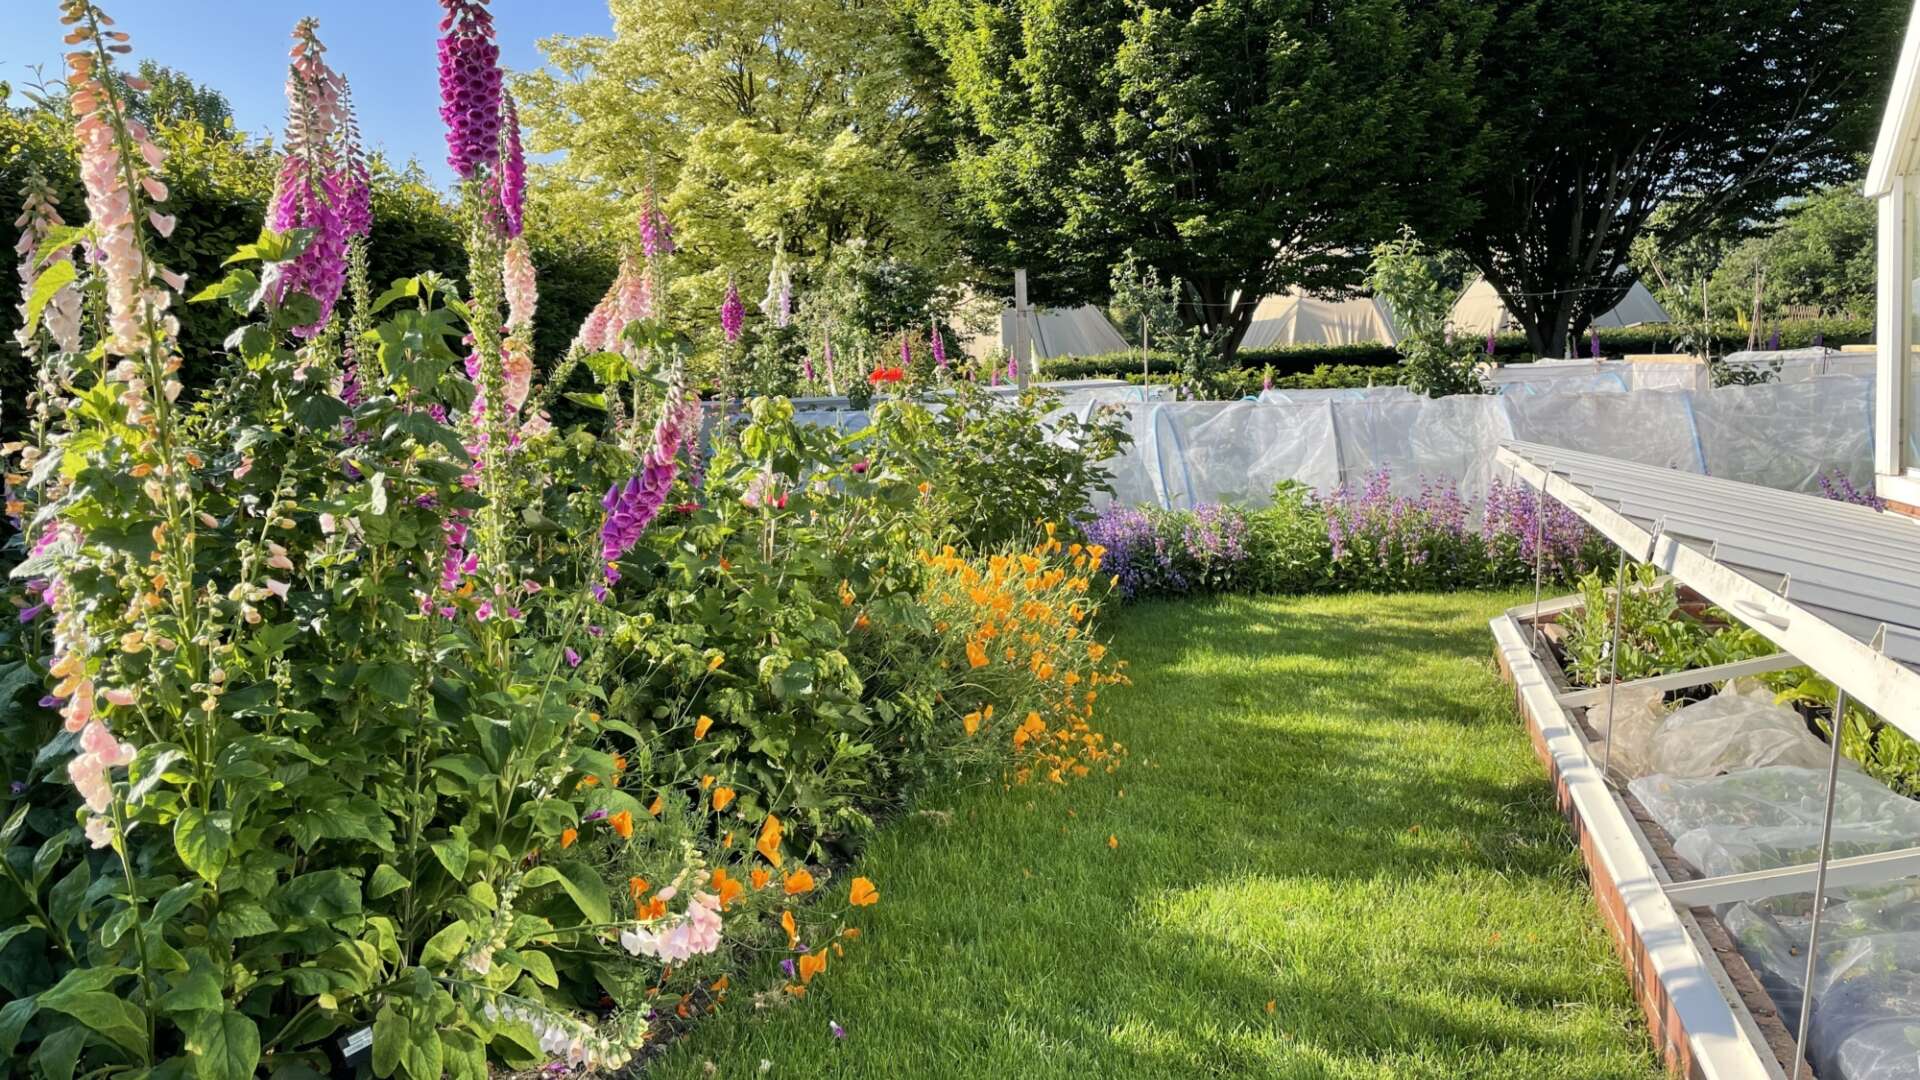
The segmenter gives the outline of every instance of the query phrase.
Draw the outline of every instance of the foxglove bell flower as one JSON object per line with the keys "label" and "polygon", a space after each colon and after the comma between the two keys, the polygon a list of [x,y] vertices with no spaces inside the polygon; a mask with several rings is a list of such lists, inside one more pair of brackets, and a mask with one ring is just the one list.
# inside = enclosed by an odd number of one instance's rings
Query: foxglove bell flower
{"label": "foxglove bell flower", "polygon": [[659,207],[655,188],[649,182],[643,196],[643,206],[639,223],[643,254],[648,260],[673,254],[675,248],[670,221]]}
{"label": "foxglove bell flower", "polygon": [[501,236],[511,240],[519,238],[523,232],[526,167],[515,101],[509,92],[501,95],[502,110],[498,167],[489,179],[489,219]]}
{"label": "foxglove bell flower", "polygon": [[[43,262],[36,262],[39,250],[48,235],[65,224],[57,210],[58,197],[43,177],[34,172],[27,179],[22,213],[14,223],[21,231],[15,249],[20,258],[18,271],[23,299],[32,295],[41,276],[56,264],[72,261],[72,245],[52,251]],[[64,352],[79,352],[82,318],[80,289],[70,282],[58,289],[43,308],[41,323],[58,350]],[[17,308],[23,323],[14,335],[22,350],[31,353],[33,338],[25,329],[26,305],[23,301]]]}
{"label": "foxglove bell flower", "polygon": [[678,366],[672,371],[649,448],[644,456],[641,469],[624,484],[613,484],[601,502],[606,514],[601,533],[602,553],[608,583],[619,581],[616,564],[633,546],[665,505],[679,470],[678,456],[683,444],[698,436],[699,404],[687,384],[685,370]]}
{"label": "foxglove bell flower", "polygon": [[514,332],[526,332],[531,330],[538,299],[536,275],[529,249],[524,237],[515,237],[506,248],[503,271],[503,287],[508,306],[507,328]]}
{"label": "foxglove bell flower", "polygon": [[737,343],[741,335],[744,323],[744,309],[737,287],[730,282],[720,310],[720,320],[725,340],[730,344]]}
{"label": "foxglove bell flower", "polygon": [[931,350],[936,366],[944,371],[949,367],[943,335],[936,322],[931,329]]}
{"label": "foxglove bell flower", "polygon": [[498,152],[502,108],[502,76],[491,16],[484,0],[441,0],[445,15],[439,26],[443,34],[438,45],[441,116],[447,128],[448,164],[461,179],[474,179],[482,166],[495,162]]}
{"label": "foxglove bell flower", "polygon": [[306,246],[295,259],[276,268],[268,283],[269,295],[279,304],[292,292],[307,294],[320,306],[315,322],[293,329],[296,336],[312,338],[324,328],[343,288],[347,270],[347,242],[360,222],[358,184],[345,134],[345,81],[323,59],[325,48],[317,38],[317,21],[308,17],[296,25],[286,90],[289,107],[286,137],[287,152],[280,171],[272,207],[271,228],[280,232],[301,228],[311,233]]}

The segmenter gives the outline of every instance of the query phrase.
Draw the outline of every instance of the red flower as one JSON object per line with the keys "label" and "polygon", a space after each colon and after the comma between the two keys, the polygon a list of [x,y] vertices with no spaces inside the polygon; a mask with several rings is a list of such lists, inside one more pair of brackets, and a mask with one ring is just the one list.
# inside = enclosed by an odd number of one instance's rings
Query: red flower
{"label": "red flower", "polygon": [[896,383],[902,380],[904,376],[903,368],[898,367],[880,367],[873,370],[869,377],[869,382],[875,386],[885,383]]}

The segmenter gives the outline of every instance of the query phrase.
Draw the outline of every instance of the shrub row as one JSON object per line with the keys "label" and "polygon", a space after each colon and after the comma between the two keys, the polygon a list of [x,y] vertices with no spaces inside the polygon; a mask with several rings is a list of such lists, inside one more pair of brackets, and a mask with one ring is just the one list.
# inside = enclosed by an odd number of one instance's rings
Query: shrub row
{"label": "shrub row", "polygon": [[[1238,368],[1254,372],[1272,367],[1276,386],[1362,386],[1390,381],[1392,377],[1366,373],[1366,369],[1391,368],[1399,363],[1399,353],[1389,346],[1368,343],[1355,345],[1305,345],[1241,350],[1235,358]],[[1141,352],[1133,350],[1085,357],[1057,357],[1041,361],[1040,370],[1048,379],[1121,378],[1136,381],[1177,374],[1176,362],[1167,354],[1152,351],[1147,358],[1148,374],[1143,373]],[[1819,340],[1829,347],[1870,342],[1874,331],[1872,319],[1827,318],[1786,321],[1762,335],[1763,348],[1777,328],[1782,348],[1805,348]],[[1609,356],[1676,351],[1680,330],[1671,324],[1600,329],[1601,344]],[[1524,362],[1534,359],[1524,334],[1510,333],[1495,336],[1495,356],[1503,362]],[[1714,327],[1716,354],[1743,348],[1748,334],[1730,322]],[[1323,368],[1342,381],[1286,382],[1293,377],[1311,377]],[[1588,348],[1583,340],[1578,351],[1584,356]]]}

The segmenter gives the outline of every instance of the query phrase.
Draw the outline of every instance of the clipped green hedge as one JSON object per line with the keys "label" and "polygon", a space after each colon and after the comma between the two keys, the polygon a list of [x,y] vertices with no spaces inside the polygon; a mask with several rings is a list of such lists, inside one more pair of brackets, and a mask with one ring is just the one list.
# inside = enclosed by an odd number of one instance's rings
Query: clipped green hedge
{"label": "clipped green hedge", "polygon": [[[1400,381],[1397,372],[1383,371],[1399,364],[1399,354],[1392,348],[1376,344],[1351,345],[1304,345],[1240,350],[1235,361],[1241,371],[1260,372],[1272,366],[1277,387],[1298,389],[1364,386]],[[1171,381],[1177,370],[1174,359],[1158,351],[1148,354],[1147,372],[1142,372],[1142,356],[1138,349],[1084,357],[1059,357],[1041,360],[1040,373],[1047,379],[1115,378],[1135,381]],[[1763,346],[1777,328],[1783,349],[1810,347],[1818,335],[1828,347],[1870,342],[1874,331],[1871,318],[1829,318],[1796,320],[1765,328],[1760,336]],[[1668,324],[1621,328],[1603,328],[1599,332],[1602,347],[1610,357],[1677,351],[1678,327]],[[1495,357],[1504,363],[1526,362],[1534,359],[1523,333],[1505,333],[1495,337]],[[1733,323],[1721,323],[1715,329],[1716,355],[1744,347],[1748,334]],[[1584,337],[1577,352],[1584,357],[1589,349]]]}

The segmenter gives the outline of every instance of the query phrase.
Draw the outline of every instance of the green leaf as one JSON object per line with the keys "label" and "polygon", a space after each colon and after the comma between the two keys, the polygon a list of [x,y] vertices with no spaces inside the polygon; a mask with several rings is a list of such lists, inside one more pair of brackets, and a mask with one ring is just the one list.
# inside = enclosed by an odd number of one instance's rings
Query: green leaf
{"label": "green leaf", "polygon": [[625,356],[612,352],[598,352],[585,356],[582,360],[601,385],[610,387],[619,385],[627,381],[631,375],[631,364]]}
{"label": "green leaf", "polygon": [[26,303],[23,332],[30,336],[36,332],[43,310],[60,289],[73,283],[77,276],[74,264],[70,261],[62,261],[49,265],[35,281],[35,286]]}
{"label": "green leaf", "polygon": [[410,1026],[402,1015],[389,1004],[385,1004],[377,1011],[373,1025],[372,1067],[375,1075],[382,1078],[390,1076],[398,1066],[410,1034]]}
{"label": "green leaf", "polygon": [[281,889],[279,899],[293,915],[329,922],[351,915],[359,915],[362,909],[362,898],[357,880],[343,870],[331,869],[304,874],[294,878]]}
{"label": "green leaf", "polygon": [[230,815],[226,812],[208,813],[197,807],[189,807],[181,812],[175,824],[174,837],[176,850],[188,868],[210,883],[216,882],[225,865],[232,843]]}
{"label": "green leaf", "polygon": [[540,983],[551,988],[557,988],[559,984],[557,973],[551,959],[543,952],[529,949],[518,953],[518,959],[522,967]]}
{"label": "green leaf", "polygon": [[604,923],[612,921],[610,901],[603,880],[593,869],[576,860],[570,860],[557,864],[544,864],[533,869],[524,880],[525,886],[529,888],[556,882],[566,891],[589,922]]}
{"label": "green leaf", "polygon": [[41,1076],[48,1080],[71,1080],[81,1051],[90,1036],[90,1029],[80,1025],[66,1027],[44,1039],[31,1059]]}
{"label": "green leaf", "polygon": [[367,898],[377,900],[411,886],[411,881],[390,865],[382,863],[375,870],[369,880],[367,888]]}
{"label": "green leaf", "polygon": [[235,1010],[201,1013],[199,1018],[185,1026],[186,1046],[192,1056],[196,1075],[203,1080],[252,1080],[259,1062],[261,1049],[258,1028],[251,1018]]}
{"label": "green leaf", "polygon": [[269,913],[258,904],[247,901],[227,901],[222,904],[216,919],[220,932],[231,938],[238,939],[272,933],[279,929],[279,925]]}
{"label": "green leaf", "polygon": [[8,1002],[4,1007],[0,1007],[0,1060],[12,1060],[20,1035],[37,1010],[37,996],[27,996]]}
{"label": "green leaf", "polygon": [[452,837],[435,841],[430,844],[431,851],[453,879],[458,881],[464,878],[469,861],[470,847],[464,838]]}
{"label": "green leaf", "polygon": [[453,773],[476,788],[482,788],[494,779],[493,773],[482,759],[473,754],[452,754],[436,758],[428,764],[428,768]]}
{"label": "green leaf", "polygon": [[358,683],[391,702],[398,704],[404,703],[409,699],[416,675],[414,668],[408,664],[392,661],[368,665],[362,669]]}
{"label": "green leaf", "polygon": [[51,993],[41,997],[41,1007],[70,1015],[97,1033],[135,1054],[141,1054],[147,1047],[147,1017],[142,1010],[117,994],[103,991],[88,991],[52,997]]}
{"label": "green leaf", "polygon": [[168,1013],[183,1013],[203,1010],[216,1011],[225,1008],[225,1003],[219,979],[202,961],[203,966],[194,967],[188,974],[174,981],[171,987],[161,998],[161,1008]]}
{"label": "green leaf", "polygon": [[436,970],[443,969],[454,961],[471,937],[471,928],[463,921],[456,921],[443,928],[431,937],[422,948],[419,961],[421,966]]}
{"label": "green leaf", "polygon": [[292,229],[280,234],[264,227],[255,242],[240,247],[221,264],[230,265],[246,261],[285,262],[298,256],[306,247],[312,235],[312,229]]}

